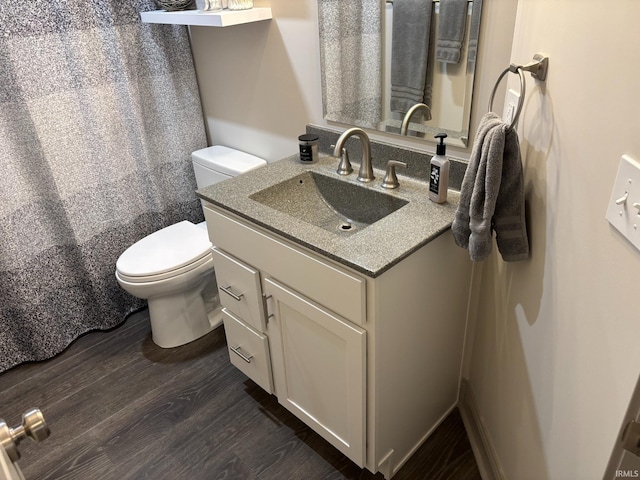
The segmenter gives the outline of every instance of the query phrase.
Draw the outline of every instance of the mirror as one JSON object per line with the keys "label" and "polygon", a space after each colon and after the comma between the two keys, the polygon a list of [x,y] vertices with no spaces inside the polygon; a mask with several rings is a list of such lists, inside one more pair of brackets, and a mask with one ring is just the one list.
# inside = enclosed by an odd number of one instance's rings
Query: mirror
{"label": "mirror", "polygon": [[[417,103],[426,103],[430,109],[418,108],[407,123],[406,135],[435,143],[434,134],[441,132],[447,132],[449,145],[464,147],[468,145],[469,128],[482,0],[424,0],[355,0],[351,1],[318,0],[323,106],[325,120],[391,133],[399,134],[407,111]],[[424,88],[414,88],[424,82]]]}

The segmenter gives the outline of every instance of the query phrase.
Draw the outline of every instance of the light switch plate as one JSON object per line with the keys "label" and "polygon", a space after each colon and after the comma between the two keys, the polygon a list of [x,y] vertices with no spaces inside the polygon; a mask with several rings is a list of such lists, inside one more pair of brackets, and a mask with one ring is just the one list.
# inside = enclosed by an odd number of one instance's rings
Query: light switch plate
{"label": "light switch plate", "polygon": [[505,103],[502,117],[504,122],[511,124],[515,115],[520,97],[519,93],[512,89],[509,89],[507,95]]}
{"label": "light switch plate", "polygon": [[607,210],[606,217],[610,224],[622,233],[636,248],[640,250],[640,163],[632,159],[628,155],[623,155],[620,161],[616,178]]}

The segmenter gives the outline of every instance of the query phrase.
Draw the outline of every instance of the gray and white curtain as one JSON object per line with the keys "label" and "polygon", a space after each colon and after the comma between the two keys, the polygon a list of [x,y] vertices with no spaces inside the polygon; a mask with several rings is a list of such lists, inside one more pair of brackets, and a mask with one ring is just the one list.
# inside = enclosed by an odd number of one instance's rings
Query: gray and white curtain
{"label": "gray and white curtain", "polygon": [[378,0],[318,0],[319,27],[323,101],[325,119],[362,127],[376,129],[381,120],[382,106],[382,2]]}
{"label": "gray and white curtain", "polygon": [[187,27],[141,24],[138,12],[156,8],[150,0],[15,0],[2,2],[0,16],[0,372],[22,362],[49,358],[64,349],[73,339],[90,330],[111,328],[145,303],[121,290],[114,277],[116,259],[128,246],[149,233],[180,220],[202,221],[201,209],[194,193],[196,187],[190,161],[191,151],[207,146]]}

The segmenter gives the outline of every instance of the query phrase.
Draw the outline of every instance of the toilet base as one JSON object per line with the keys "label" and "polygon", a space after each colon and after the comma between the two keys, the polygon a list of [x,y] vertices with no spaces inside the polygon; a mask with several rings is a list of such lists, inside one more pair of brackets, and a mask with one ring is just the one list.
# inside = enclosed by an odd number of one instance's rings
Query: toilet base
{"label": "toilet base", "polygon": [[[207,295],[207,288],[203,293],[199,288],[185,293],[181,293],[148,300],[149,313],[153,342],[163,348],[174,348],[191,342],[207,334],[222,324],[221,308],[217,295],[213,294],[213,290]],[[217,286],[214,281],[210,286],[217,292]],[[210,305],[214,301],[216,306]]]}

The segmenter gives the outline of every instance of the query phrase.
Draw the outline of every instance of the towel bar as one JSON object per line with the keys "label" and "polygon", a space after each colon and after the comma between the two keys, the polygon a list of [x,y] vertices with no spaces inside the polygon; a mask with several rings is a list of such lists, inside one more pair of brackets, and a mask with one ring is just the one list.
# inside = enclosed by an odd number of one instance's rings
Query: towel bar
{"label": "towel bar", "polygon": [[489,105],[489,111],[493,111],[493,102],[495,94],[502,78],[509,72],[518,74],[520,81],[520,95],[516,111],[508,128],[513,128],[517,121],[523,107],[526,90],[526,84],[523,71],[528,71],[536,80],[545,81],[548,67],[548,57],[538,54],[533,56],[533,61],[525,65],[520,65],[510,64],[499,76],[490,96]]}

